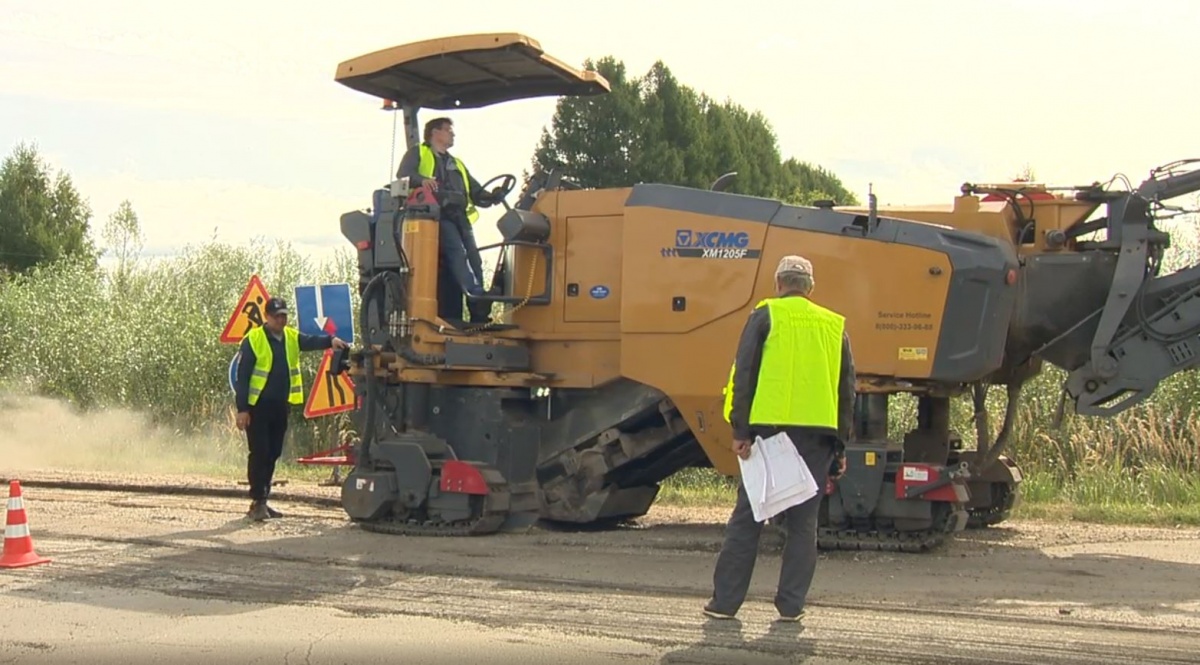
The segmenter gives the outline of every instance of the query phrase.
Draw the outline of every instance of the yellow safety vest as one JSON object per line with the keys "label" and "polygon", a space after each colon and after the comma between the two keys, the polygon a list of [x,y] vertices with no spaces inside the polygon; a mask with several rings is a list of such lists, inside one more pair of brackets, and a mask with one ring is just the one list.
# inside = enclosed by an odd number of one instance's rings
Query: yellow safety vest
{"label": "yellow safety vest", "polygon": [[[749,420],[749,425],[810,426],[838,429],[838,393],[843,343],[844,317],[805,298],[796,296],[762,300],[755,308],[768,307],[771,324],[769,333],[764,343],[760,368]],[[732,366],[725,390],[724,419],[729,423],[733,400],[733,380],[737,363]]]}
{"label": "yellow safety vest", "polygon": [[[466,212],[469,222],[474,225],[478,217],[478,212],[471,197],[468,173],[462,161],[456,157],[452,157],[462,177],[465,196],[467,201]],[[418,174],[426,178],[434,178],[435,156],[431,148],[423,142],[420,146],[420,159],[418,167]]]}
{"label": "yellow safety vest", "polygon": [[[266,384],[273,360],[273,354],[265,329],[261,326],[257,326],[247,336],[250,347],[255,355],[255,365],[252,371],[249,383],[248,404],[255,405]],[[294,327],[284,327],[286,355],[290,380],[289,403],[295,405],[303,404],[304,400],[301,371],[299,365],[299,333]]]}

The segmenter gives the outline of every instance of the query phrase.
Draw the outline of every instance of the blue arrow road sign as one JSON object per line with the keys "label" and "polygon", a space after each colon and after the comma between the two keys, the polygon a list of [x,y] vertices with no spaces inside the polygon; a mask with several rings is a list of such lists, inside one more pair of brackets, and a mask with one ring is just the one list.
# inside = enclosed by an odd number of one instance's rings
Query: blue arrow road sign
{"label": "blue arrow road sign", "polygon": [[230,390],[236,394],[236,390],[235,387],[240,357],[240,350],[235,353],[229,365],[228,374],[228,378]]}
{"label": "blue arrow road sign", "polygon": [[336,336],[349,343],[354,342],[353,319],[350,285],[346,283],[336,284],[310,285],[297,286],[295,290],[297,329],[307,334],[330,334]]}

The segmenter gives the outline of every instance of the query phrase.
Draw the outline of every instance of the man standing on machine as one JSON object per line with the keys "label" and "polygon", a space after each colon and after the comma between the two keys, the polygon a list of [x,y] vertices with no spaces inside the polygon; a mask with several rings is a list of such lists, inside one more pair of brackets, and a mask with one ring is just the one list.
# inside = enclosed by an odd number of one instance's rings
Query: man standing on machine
{"label": "man standing on machine", "polygon": [[[408,150],[401,160],[397,173],[398,178],[408,178],[411,187],[424,187],[437,201],[440,210],[439,229],[439,251],[441,265],[446,266],[467,299],[470,323],[486,323],[489,319],[491,303],[474,299],[484,295],[482,262],[472,227],[478,217],[476,206],[489,207],[497,202],[495,194],[484,190],[459,159],[447,152],[454,143],[454,132],[451,119],[442,117],[430,120],[424,127],[424,141]],[[460,320],[462,313],[461,295],[454,304],[439,296],[439,316],[448,320]]]}

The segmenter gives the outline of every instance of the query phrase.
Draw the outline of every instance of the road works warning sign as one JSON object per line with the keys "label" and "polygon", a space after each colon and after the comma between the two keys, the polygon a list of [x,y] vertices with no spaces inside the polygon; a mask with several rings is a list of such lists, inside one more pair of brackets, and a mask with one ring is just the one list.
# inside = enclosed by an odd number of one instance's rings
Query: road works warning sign
{"label": "road works warning sign", "polygon": [[342,373],[335,377],[331,374],[333,350],[328,348],[324,353],[304,409],[304,416],[309,419],[354,410],[357,406],[353,383],[347,373]]}
{"label": "road works warning sign", "polygon": [[269,295],[258,275],[251,276],[248,284],[233,311],[220,337],[220,343],[239,343],[254,328],[264,324],[265,308]]}

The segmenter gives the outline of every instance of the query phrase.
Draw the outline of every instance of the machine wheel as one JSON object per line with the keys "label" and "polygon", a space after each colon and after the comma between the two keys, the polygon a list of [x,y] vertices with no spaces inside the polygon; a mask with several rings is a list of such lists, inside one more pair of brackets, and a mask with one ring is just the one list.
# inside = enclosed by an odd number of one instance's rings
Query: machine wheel
{"label": "machine wheel", "polygon": [[986,528],[1004,522],[1010,517],[1018,496],[1015,486],[1006,483],[994,482],[989,484],[992,500],[987,507],[970,510],[966,528],[973,529]]}

